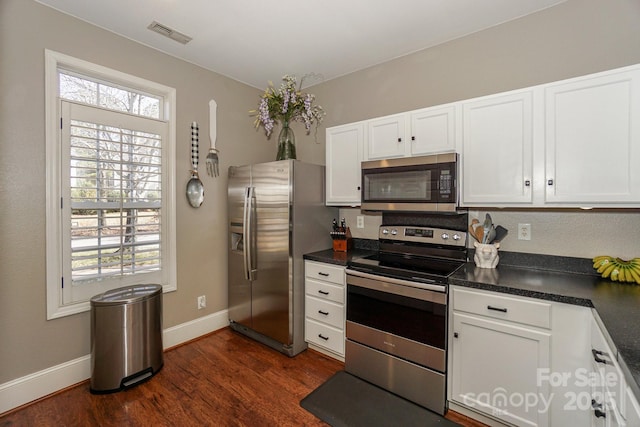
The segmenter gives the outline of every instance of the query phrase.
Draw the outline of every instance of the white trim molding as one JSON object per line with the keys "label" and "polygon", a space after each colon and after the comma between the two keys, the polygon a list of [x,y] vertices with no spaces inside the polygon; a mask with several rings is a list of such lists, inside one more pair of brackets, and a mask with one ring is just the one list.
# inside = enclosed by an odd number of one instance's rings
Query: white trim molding
{"label": "white trim molding", "polygon": [[167,349],[189,341],[225,327],[229,325],[228,310],[223,310],[203,317],[168,328],[163,331],[163,347]]}
{"label": "white trim molding", "polygon": [[[13,380],[0,385],[0,416],[6,412],[51,394],[89,379],[91,375],[91,355],[89,354],[31,374]],[[228,326],[228,310],[224,310],[163,330],[163,346],[165,350]]]}

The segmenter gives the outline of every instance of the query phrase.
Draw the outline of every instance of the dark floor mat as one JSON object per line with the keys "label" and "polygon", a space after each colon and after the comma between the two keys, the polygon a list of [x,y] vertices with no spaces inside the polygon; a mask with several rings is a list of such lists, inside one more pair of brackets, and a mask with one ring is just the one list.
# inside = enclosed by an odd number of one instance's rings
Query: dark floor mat
{"label": "dark floor mat", "polygon": [[419,406],[345,372],[341,370],[299,402],[302,407],[333,427],[355,427],[364,426],[369,427],[398,426],[409,427],[413,426],[426,427],[455,427],[457,424]]}

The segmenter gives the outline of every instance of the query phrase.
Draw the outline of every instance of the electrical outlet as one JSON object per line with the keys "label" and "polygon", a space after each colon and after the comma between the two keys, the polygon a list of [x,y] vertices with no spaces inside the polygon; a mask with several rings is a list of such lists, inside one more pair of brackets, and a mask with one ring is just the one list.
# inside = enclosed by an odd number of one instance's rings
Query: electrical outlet
{"label": "electrical outlet", "polygon": [[531,224],[518,224],[518,240],[531,240]]}
{"label": "electrical outlet", "polygon": [[364,216],[360,215],[356,217],[357,221],[356,222],[356,227],[360,229],[363,228],[364,228]]}
{"label": "electrical outlet", "polygon": [[197,297],[197,307],[199,310],[205,308],[206,306],[206,296],[202,295]]}

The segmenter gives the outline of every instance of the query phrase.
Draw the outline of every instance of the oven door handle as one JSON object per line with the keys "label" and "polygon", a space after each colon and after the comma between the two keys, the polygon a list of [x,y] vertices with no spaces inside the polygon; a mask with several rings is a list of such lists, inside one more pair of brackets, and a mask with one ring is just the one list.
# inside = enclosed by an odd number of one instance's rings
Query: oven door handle
{"label": "oven door handle", "polygon": [[446,286],[437,284],[431,284],[418,281],[412,281],[393,278],[358,271],[347,268],[345,271],[346,274],[360,277],[381,282],[385,282],[390,283],[422,289],[429,290],[442,293],[446,293]]}

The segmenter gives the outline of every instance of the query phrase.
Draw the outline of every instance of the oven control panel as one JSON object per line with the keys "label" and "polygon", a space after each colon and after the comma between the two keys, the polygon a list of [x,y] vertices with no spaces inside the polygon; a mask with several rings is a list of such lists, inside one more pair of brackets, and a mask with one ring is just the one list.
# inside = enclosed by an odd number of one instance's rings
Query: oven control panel
{"label": "oven control panel", "polygon": [[454,246],[466,247],[467,241],[467,232],[437,228],[410,226],[386,226],[384,225],[379,227],[379,239],[383,240],[402,241],[437,244],[442,244]]}

